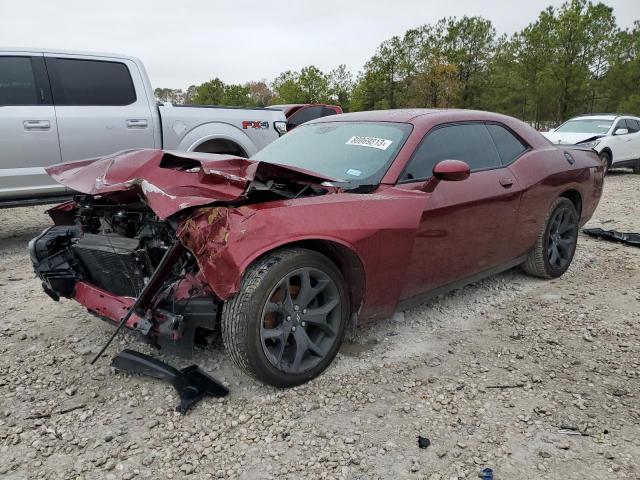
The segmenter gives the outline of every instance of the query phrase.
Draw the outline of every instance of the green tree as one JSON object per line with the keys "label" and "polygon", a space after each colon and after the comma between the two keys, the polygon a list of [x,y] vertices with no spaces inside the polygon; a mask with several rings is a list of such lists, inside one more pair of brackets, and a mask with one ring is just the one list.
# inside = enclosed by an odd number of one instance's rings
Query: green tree
{"label": "green tree", "polygon": [[274,93],[268,86],[265,79],[260,81],[252,81],[247,84],[249,88],[250,92],[249,94],[252,100],[253,104],[260,107],[264,107],[272,104],[272,101],[274,97]]}
{"label": "green tree", "polygon": [[313,65],[302,68],[298,76],[298,81],[302,96],[302,103],[323,103],[329,101],[329,79],[323,72],[314,66]]}
{"label": "green tree", "polygon": [[253,106],[255,105],[250,95],[250,89],[248,85],[233,84],[229,84],[224,86],[224,96],[221,105],[238,106]]}
{"label": "green tree", "polygon": [[479,17],[469,17],[465,16],[459,20],[455,18],[447,19],[446,23],[447,27],[442,49],[447,62],[455,66],[460,86],[460,97],[459,106],[465,108],[477,108],[477,101],[483,88],[490,61],[496,49],[495,39],[496,33],[490,21]]}
{"label": "green tree", "polygon": [[202,105],[208,104],[209,105],[220,105],[224,102],[225,86],[221,79],[216,78],[197,86],[195,90],[194,103]]}
{"label": "green tree", "polygon": [[352,92],[354,85],[353,76],[347,69],[345,64],[341,64],[336,68],[330,71],[328,75],[329,91],[330,100],[341,106],[345,112],[349,110]]}
{"label": "green tree", "polygon": [[297,103],[304,103],[304,95],[299,82],[299,76],[298,72],[288,71],[283,72],[273,81],[272,88],[275,93],[276,97],[274,101],[276,103],[282,104]]}

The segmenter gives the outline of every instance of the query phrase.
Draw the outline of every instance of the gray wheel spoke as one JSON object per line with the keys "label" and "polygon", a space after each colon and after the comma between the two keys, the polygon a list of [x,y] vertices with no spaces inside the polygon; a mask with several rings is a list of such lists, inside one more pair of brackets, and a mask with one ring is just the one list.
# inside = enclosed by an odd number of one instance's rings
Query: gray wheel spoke
{"label": "gray wheel spoke", "polygon": [[268,313],[283,313],[283,305],[270,301],[266,303],[265,310]]}
{"label": "gray wheel spoke", "polygon": [[264,339],[275,339],[283,341],[285,340],[284,337],[285,333],[284,328],[282,326],[278,327],[269,329],[263,329],[262,334]]}
{"label": "gray wheel spoke", "polygon": [[566,223],[560,226],[558,230],[559,235],[560,234],[563,234],[574,229],[575,228],[575,224],[572,222],[566,222]]}
{"label": "gray wheel spoke", "polygon": [[550,263],[554,265],[556,264],[559,258],[558,249],[554,242],[551,247],[550,258]]}
{"label": "gray wheel spoke", "polygon": [[291,277],[287,276],[280,284],[284,286],[285,294],[282,305],[283,305],[285,311],[291,312],[293,309],[293,302],[290,291],[290,281]]}
{"label": "gray wheel spoke", "polygon": [[339,305],[339,299],[331,299],[330,301],[320,307],[307,310],[307,314],[305,316],[305,321],[309,324],[321,328],[327,335],[335,335],[335,331],[327,321],[327,318],[332,311]]}
{"label": "gray wheel spoke", "polygon": [[571,247],[573,243],[573,239],[559,239],[557,242],[557,247],[565,253],[569,252]]}
{"label": "gray wheel spoke", "polygon": [[302,331],[306,337],[307,349],[310,352],[315,355],[319,357],[323,357],[327,353],[321,349],[317,344],[312,341],[305,330],[302,330]]}
{"label": "gray wheel spoke", "polygon": [[305,336],[299,334],[295,336],[296,350],[292,364],[292,368],[296,371],[300,370],[301,363],[305,353],[307,352],[308,348],[306,340],[304,340]]}
{"label": "gray wheel spoke", "polygon": [[[289,373],[299,373],[307,371],[315,366],[325,358],[332,349],[338,339],[338,331],[341,321],[337,317],[336,308],[340,308],[340,294],[335,282],[323,270],[313,267],[303,267],[291,271],[281,278],[272,291],[268,300],[263,306],[260,328],[260,335],[263,350],[269,362],[281,371]],[[275,328],[264,328],[275,324]]]}
{"label": "gray wheel spoke", "polygon": [[311,280],[309,270],[306,270],[301,273],[301,288],[295,302],[301,308],[306,308],[317,296],[320,293],[329,285],[330,281],[327,279],[319,279],[317,285],[313,287],[311,285]]}

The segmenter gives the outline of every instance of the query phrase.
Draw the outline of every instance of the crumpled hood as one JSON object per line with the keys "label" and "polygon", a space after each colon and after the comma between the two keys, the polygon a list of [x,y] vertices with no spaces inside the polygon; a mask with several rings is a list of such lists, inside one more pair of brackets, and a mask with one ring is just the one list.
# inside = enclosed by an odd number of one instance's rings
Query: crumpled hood
{"label": "crumpled hood", "polygon": [[606,136],[601,134],[585,133],[559,132],[542,132],[542,135],[555,144],[576,144]]}
{"label": "crumpled hood", "polygon": [[162,219],[166,218],[183,209],[217,202],[226,203],[245,199],[252,182],[292,182],[304,185],[316,185],[335,180],[306,170],[282,165],[260,162],[238,157],[192,152],[178,152],[148,149],[125,151],[97,159],[91,159],[59,164],[46,168],[47,173],[54,179],[72,190],[91,195],[118,195],[117,191],[142,195],[151,209]]}

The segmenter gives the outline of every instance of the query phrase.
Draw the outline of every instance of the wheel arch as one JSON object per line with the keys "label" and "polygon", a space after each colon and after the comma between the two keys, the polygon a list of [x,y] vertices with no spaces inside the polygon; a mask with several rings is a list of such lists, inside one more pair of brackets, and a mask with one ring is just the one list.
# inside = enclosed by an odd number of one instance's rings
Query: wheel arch
{"label": "wheel arch", "polygon": [[236,145],[249,156],[255,154],[258,149],[253,141],[246,132],[233,125],[222,122],[209,122],[197,126],[184,135],[174,149],[184,151],[195,151],[208,142],[220,140],[232,143]]}
{"label": "wheel arch", "polygon": [[198,152],[217,153],[238,155],[247,158],[248,154],[244,148],[237,142],[233,139],[216,136],[205,140],[193,147],[193,151]]}
{"label": "wheel arch", "polygon": [[601,155],[602,153],[606,153],[609,155],[609,159],[612,166],[613,162],[613,154],[610,146],[606,146],[599,151],[601,152],[598,152],[598,155]]}
{"label": "wheel arch", "polygon": [[315,251],[325,256],[336,265],[344,277],[349,295],[350,305],[350,310],[352,315],[358,313],[364,301],[366,279],[364,266],[360,257],[352,247],[342,242],[331,239],[315,238],[309,238],[284,243],[273,246],[271,246],[266,250],[259,252],[245,261],[242,267],[242,276],[247,271],[248,267],[265,256],[277,250],[288,248],[302,248]]}
{"label": "wheel arch", "polygon": [[560,194],[559,197],[566,198],[571,201],[576,209],[579,218],[581,218],[582,210],[582,195],[578,190],[574,189],[569,189]]}

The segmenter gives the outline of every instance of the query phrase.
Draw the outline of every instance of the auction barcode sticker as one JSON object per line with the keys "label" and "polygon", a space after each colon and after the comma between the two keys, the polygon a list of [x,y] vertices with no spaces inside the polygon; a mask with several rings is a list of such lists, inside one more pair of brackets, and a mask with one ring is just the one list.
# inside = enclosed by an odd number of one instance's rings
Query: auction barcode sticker
{"label": "auction barcode sticker", "polygon": [[393,141],[391,140],[379,138],[363,136],[353,136],[345,143],[348,145],[354,145],[359,146],[370,147],[383,150],[386,150]]}

